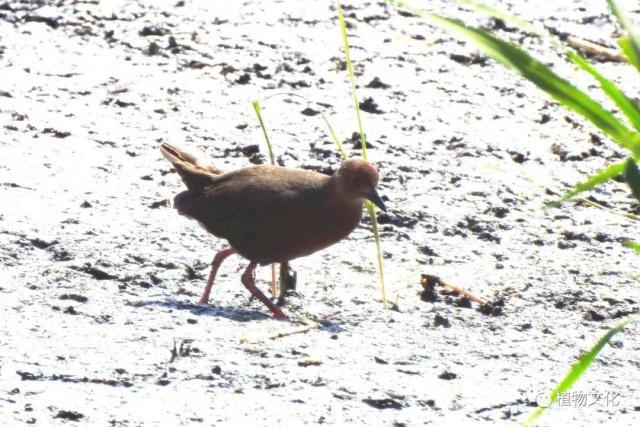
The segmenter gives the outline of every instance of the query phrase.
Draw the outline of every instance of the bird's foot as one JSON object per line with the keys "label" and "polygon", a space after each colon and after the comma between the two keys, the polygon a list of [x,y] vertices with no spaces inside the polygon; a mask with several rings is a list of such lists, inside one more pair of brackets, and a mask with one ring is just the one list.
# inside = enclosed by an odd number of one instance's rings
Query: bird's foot
{"label": "bird's foot", "polygon": [[271,309],[272,313],[275,318],[280,320],[284,320],[288,319],[288,317],[282,310],[278,309],[275,310]]}

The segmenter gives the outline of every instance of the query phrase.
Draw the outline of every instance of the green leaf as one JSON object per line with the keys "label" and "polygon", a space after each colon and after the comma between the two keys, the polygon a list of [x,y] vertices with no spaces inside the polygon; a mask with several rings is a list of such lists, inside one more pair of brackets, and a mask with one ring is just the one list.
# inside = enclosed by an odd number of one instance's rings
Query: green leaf
{"label": "green leaf", "polygon": [[336,144],[339,151],[342,156],[342,158],[346,160],[348,157],[343,145],[338,138],[327,116],[324,111],[324,107],[308,98],[302,95],[296,93],[288,92],[280,92],[271,95],[263,99],[263,103],[272,98],[284,96],[295,97],[305,100],[308,103],[315,106],[320,114],[321,117],[324,121],[327,126],[329,135],[333,139]]}
{"label": "green leaf", "polygon": [[637,33],[634,25],[631,19],[623,9],[619,7],[617,0],[607,0],[611,12],[616,16],[620,25],[626,32],[627,36],[624,40],[619,42],[620,46],[628,60],[632,64],[640,71],[640,37]]}
{"label": "green leaf", "polygon": [[625,164],[625,177],[629,186],[630,187],[635,198],[640,201],[640,172],[634,159],[628,158]]}
{"label": "green leaf", "polygon": [[599,185],[604,183],[621,174],[625,171],[626,160],[624,160],[610,165],[589,178],[585,181],[576,185],[573,189],[566,193],[558,200],[547,203],[548,206],[553,207],[557,207],[582,192],[590,190]]}
{"label": "green leaf", "polygon": [[640,254],[640,243],[638,243],[628,239],[623,239],[622,243],[627,247],[634,250],[636,253]]}
{"label": "green leaf", "polygon": [[490,33],[480,29],[467,26],[459,20],[443,17],[426,11],[408,7],[406,3],[394,0],[387,0],[390,4],[408,9],[431,23],[460,36],[474,43],[487,54],[504,65],[514,69],[564,106],[578,113],[590,121],[621,146],[631,151],[635,156],[640,156],[640,135],[632,131],[611,113],[594,100],[587,94],[574,86],[568,81],[555,74],[551,69],[519,47],[496,37]]}
{"label": "green leaf", "polygon": [[613,83],[601,75],[598,70],[581,56],[573,51],[567,51],[566,54],[575,64],[592,75],[599,83],[602,89],[615,103],[626,116],[635,129],[640,131],[640,110],[634,101],[630,99]]}
{"label": "green leaf", "polygon": [[634,46],[631,42],[630,38],[628,36],[624,36],[618,40],[618,44],[622,51],[624,55],[631,64],[636,67],[637,70],[640,71],[640,57],[634,48]]}
{"label": "green leaf", "polygon": [[456,0],[456,2],[469,6],[476,10],[490,15],[496,18],[513,24],[527,32],[541,37],[545,37],[544,32],[534,26],[530,23],[516,16],[500,10],[491,7],[481,2],[474,0]]}
{"label": "green leaf", "polygon": [[567,374],[558,385],[551,393],[549,397],[549,405],[538,407],[529,417],[523,425],[530,426],[535,419],[537,418],[557,400],[559,395],[570,389],[573,385],[588,369],[595,359],[598,354],[611,339],[616,334],[619,332],[634,318],[630,316],[610,329],[605,335],[601,337],[595,345],[574,364]]}
{"label": "green leaf", "polygon": [[266,128],[264,124],[261,112],[261,108],[260,104],[258,100],[253,100],[252,103],[253,107],[258,119],[264,135],[268,148],[271,164],[275,166],[275,158],[273,152],[272,146],[269,139]]}
{"label": "green leaf", "polygon": [[[588,62],[576,52],[572,50],[568,50],[566,54],[574,63],[584,70],[590,73],[600,84],[603,90],[616,104],[627,117],[636,130],[640,131],[640,110],[635,103],[631,100],[614,84],[610,81],[606,79]],[[459,3],[467,5],[481,12],[486,13],[498,19],[509,22],[530,33],[545,38],[554,45],[558,49],[565,50],[566,48],[559,43],[548,33],[535,27],[528,22],[508,13],[488,6],[481,2],[474,0],[455,0]],[[631,54],[636,58],[636,66],[640,68],[640,56],[635,56],[636,52],[630,42],[629,37],[625,37],[623,43],[629,44]]]}

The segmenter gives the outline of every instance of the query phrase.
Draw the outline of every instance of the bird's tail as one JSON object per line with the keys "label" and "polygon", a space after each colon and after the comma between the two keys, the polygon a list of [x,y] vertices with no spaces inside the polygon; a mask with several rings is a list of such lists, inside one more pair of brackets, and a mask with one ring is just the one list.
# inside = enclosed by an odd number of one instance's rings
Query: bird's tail
{"label": "bird's tail", "polygon": [[193,155],[184,151],[180,148],[169,144],[163,143],[160,148],[162,154],[174,167],[189,190],[196,190],[200,189],[210,182],[212,177],[223,174],[221,170],[210,164],[203,164]]}

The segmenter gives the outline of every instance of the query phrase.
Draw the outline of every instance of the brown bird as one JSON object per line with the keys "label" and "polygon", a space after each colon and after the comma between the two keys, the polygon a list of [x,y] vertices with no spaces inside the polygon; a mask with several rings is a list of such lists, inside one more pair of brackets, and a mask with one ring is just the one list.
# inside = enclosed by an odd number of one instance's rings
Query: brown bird
{"label": "brown bird", "polygon": [[241,277],[242,284],[257,298],[268,307],[276,318],[286,318],[285,314],[255,286],[254,271],[258,264],[282,263],[312,253],[336,243],[351,233],[361,220],[364,200],[368,199],[383,210],[387,210],[376,190],[378,175],[376,168],[366,161],[353,159],[344,161],[338,170],[331,176],[311,171],[267,165],[249,167],[226,173],[213,166],[199,161],[195,156],[169,144],[162,144],[160,149],[165,158],[171,162],[188,189],[175,197],[174,205],[180,214],[196,220],[211,234],[227,240],[230,247],[217,253],[213,260],[207,283],[199,303],[207,304],[216,273],[223,261],[230,255],[237,253],[251,261]]}

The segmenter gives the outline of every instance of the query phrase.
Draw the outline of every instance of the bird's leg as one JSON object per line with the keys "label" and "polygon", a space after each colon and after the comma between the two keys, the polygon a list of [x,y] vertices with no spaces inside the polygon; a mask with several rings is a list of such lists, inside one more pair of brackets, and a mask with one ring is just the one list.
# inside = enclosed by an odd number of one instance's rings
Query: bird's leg
{"label": "bird's leg", "polygon": [[213,260],[211,269],[206,286],[202,295],[199,301],[199,304],[207,304],[208,302],[211,289],[217,272],[220,266],[225,259],[229,256],[237,252],[234,248],[228,248],[221,251],[216,254]]}
{"label": "bird's leg", "polygon": [[285,301],[285,296],[291,292],[289,291],[294,291],[296,287],[297,275],[295,271],[291,268],[288,261],[280,264],[280,284],[276,304],[280,306],[284,305]]}
{"label": "bird's leg", "polygon": [[242,273],[241,280],[243,284],[251,293],[255,297],[268,307],[275,317],[279,319],[286,319],[287,317],[282,311],[279,307],[278,307],[269,299],[255,286],[254,271],[257,265],[258,264],[252,260],[243,274]]}

